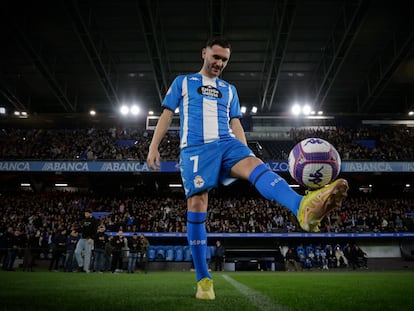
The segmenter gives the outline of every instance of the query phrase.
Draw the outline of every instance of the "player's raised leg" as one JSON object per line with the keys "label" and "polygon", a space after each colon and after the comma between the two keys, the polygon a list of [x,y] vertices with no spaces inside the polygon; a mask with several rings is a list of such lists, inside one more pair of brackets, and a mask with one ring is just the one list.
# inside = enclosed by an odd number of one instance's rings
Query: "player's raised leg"
{"label": "player's raised leg", "polygon": [[248,179],[258,190],[265,198],[279,203],[290,209],[297,218],[302,229],[306,231],[319,232],[320,221],[330,212],[334,209],[341,206],[344,199],[347,195],[348,187],[348,182],[344,179],[339,179],[320,189],[312,191],[308,191],[305,196],[301,196],[291,189],[286,181],[280,176],[272,171],[263,163],[259,160],[253,157],[249,157],[242,160],[233,167],[232,171],[235,176],[239,176],[237,172],[242,172],[247,168],[253,167]]}

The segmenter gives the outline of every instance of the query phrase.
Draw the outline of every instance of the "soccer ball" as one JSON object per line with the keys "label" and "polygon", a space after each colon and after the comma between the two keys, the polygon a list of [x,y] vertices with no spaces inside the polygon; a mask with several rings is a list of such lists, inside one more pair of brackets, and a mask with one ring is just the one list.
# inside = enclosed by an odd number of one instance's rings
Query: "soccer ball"
{"label": "soccer ball", "polygon": [[296,144],[290,152],[288,159],[289,169],[290,174],[300,185],[314,190],[320,188],[333,181],[339,174],[341,166],[341,158],[334,146],[325,140],[318,138],[307,138]]}

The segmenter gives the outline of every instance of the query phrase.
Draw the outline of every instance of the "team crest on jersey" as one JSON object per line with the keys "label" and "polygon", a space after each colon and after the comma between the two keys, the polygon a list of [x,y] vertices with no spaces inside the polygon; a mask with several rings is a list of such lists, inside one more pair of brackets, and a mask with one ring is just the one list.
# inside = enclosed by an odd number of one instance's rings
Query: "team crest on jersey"
{"label": "team crest on jersey", "polygon": [[203,186],[205,182],[201,176],[200,175],[196,175],[198,176],[195,176],[194,180],[194,184],[195,188],[199,188],[203,187]]}
{"label": "team crest on jersey", "polygon": [[222,98],[222,93],[216,88],[210,85],[206,85],[204,86],[200,86],[197,90],[198,93],[204,96],[212,97],[217,98]]}

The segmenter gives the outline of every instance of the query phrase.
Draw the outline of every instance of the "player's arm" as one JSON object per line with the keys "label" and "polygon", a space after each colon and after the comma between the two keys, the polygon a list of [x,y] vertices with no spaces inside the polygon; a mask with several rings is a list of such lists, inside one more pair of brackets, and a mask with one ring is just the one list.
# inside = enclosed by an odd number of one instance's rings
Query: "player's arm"
{"label": "player's arm", "polygon": [[234,135],[236,136],[236,138],[246,145],[247,145],[247,141],[244,130],[242,126],[239,118],[232,118],[230,121],[230,126]]}
{"label": "player's arm", "polygon": [[164,109],[157,123],[157,125],[154,131],[151,143],[150,142],[149,150],[147,158],[147,162],[150,168],[154,170],[159,170],[160,162],[160,156],[158,148],[161,141],[167,132],[171,123],[173,116],[174,112],[169,109]]}

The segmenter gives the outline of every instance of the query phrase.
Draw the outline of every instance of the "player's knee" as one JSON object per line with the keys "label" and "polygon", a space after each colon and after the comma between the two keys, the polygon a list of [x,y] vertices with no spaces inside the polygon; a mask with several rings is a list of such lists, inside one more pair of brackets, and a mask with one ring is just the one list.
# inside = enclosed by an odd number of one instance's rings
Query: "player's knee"
{"label": "player's knee", "polygon": [[188,205],[188,210],[192,212],[206,212],[207,210],[208,200],[207,193],[202,193],[204,194],[195,195],[189,198],[187,203]]}
{"label": "player's knee", "polygon": [[231,175],[234,177],[240,178],[248,180],[249,179],[252,172],[259,166],[263,164],[263,162],[259,159],[258,158],[249,156],[243,159],[233,166],[231,170]]}

